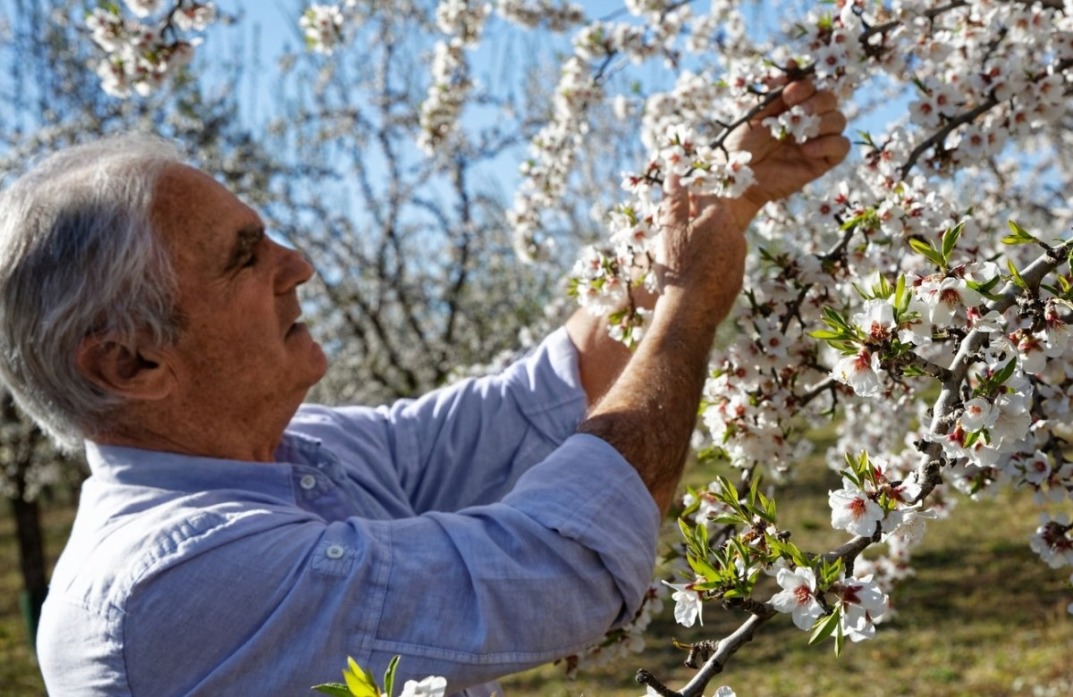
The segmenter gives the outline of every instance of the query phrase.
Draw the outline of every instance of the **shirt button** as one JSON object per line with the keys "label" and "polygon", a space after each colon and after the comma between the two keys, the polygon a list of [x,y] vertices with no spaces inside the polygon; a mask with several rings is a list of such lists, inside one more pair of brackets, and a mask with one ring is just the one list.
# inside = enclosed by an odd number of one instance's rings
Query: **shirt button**
{"label": "shirt button", "polygon": [[325,551],[327,558],[335,560],[341,558],[344,554],[344,548],[340,545],[334,544],[327,547]]}
{"label": "shirt button", "polygon": [[317,481],[315,476],[311,474],[305,474],[300,478],[299,483],[300,487],[305,490],[309,490],[313,489],[316,485]]}

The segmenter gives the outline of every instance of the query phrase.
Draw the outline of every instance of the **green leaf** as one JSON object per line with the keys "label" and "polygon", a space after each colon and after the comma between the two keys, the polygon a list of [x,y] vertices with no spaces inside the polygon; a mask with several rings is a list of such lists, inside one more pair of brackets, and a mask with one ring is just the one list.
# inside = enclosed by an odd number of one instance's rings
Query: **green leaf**
{"label": "green leaf", "polygon": [[714,582],[719,580],[720,576],[719,572],[705,559],[690,555],[686,558],[688,563],[695,573],[703,577],[707,581]]}
{"label": "green leaf", "polygon": [[682,536],[687,543],[691,542],[693,538],[692,529],[689,524],[684,518],[680,517],[677,522],[678,522],[679,529]]}
{"label": "green leaf", "polygon": [[925,241],[915,238],[909,238],[908,242],[911,248],[931,261],[939,267],[945,270],[946,266],[946,262],[941,253]]}
{"label": "green leaf", "polygon": [[1013,220],[1009,220],[1007,224],[1012,233],[1002,238],[1003,243],[1009,245],[1016,245],[1032,243],[1038,240],[1022,228]]}
{"label": "green leaf", "polygon": [[348,669],[343,672],[344,679],[353,697],[380,697],[381,693],[372,675],[366,670],[357,664],[353,658],[348,657]]}
{"label": "green leaf", "polygon": [[908,309],[910,299],[908,294],[905,291],[905,275],[899,275],[896,283],[893,306],[896,312],[903,313]]}
{"label": "green leaf", "polygon": [[826,323],[830,326],[837,329],[843,329],[848,331],[849,327],[848,323],[842,315],[832,308],[826,306],[822,308],[823,320]]}
{"label": "green leaf", "polygon": [[828,330],[821,330],[808,331],[808,336],[815,339],[827,341],[830,340],[843,340],[850,338],[843,332],[839,332]]}
{"label": "green leaf", "polygon": [[315,685],[310,689],[335,697],[352,697],[352,694],[345,684],[341,683],[324,683],[326,684]]}
{"label": "green leaf", "polygon": [[993,385],[1000,385],[1005,383],[1014,373],[1016,365],[1016,359],[1011,359],[996,373],[992,376],[991,381]]}
{"label": "green leaf", "polygon": [[1028,284],[1023,278],[1014,264],[1012,260],[1008,260],[1007,264],[1013,278],[1013,282],[1020,288],[1024,290],[1029,290]]}
{"label": "green leaf", "polygon": [[395,655],[391,660],[385,672],[383,681],[384,683],[384,692],[388,697],[392,697],[394,693],[394,685],[397,668],[401,656]]}
{"label": "green leaf", "polygon": [[837,607],[832,613],[823,617],[819,618],[813,626],[813,630],[808,643],[810,645],[820,642],[830,636],[840,624],[841,614]]}
{"label": "green leaf", "polygon": [[957,242],[964,227],[964,222],[960,222],[952,228],[945,231],[942,237],[942,255],[944,262],[949,260],[950,255],[955,247]]}
{"label": "green leaf", "polygon": [[834,651],[836,657],[840,656],[844,646],[844,638],[845,640],[843,629],[841,622],[839,622],[835,634],[835,644]]}

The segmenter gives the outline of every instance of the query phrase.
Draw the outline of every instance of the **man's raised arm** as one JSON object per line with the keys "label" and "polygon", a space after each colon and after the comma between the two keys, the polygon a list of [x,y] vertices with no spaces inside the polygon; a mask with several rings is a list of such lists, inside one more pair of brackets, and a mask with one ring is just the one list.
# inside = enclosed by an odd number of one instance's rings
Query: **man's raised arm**
{"label": "man's raised arm", "polygon": [[[580,377],[593,406],[578,431],[598,436],[617,449],[638,471],[660,509],[665,512],[672,500],[687,453],[705,378],[709,353],[717,325],[726,317],[741,288],[746,250],[745,229],[764,203],[790,195],[840,162],[849,151],[849,143],[841,134],[846,122],[832,93],[817,92],[809,80],[788,85],[779,99],[731,138],[730,149],[751,151],[756,183],[741,199],[697,198],[680,188],[675,180],[667,181],[661,215],[664,254],[660,271],[663,287],[649,328],[633,356],[608,336],[602,320],[579,311],[566,326],[579,352]],[[802,144],[774,139],[760,121],[798,104],[821,119],[819,135]]]}

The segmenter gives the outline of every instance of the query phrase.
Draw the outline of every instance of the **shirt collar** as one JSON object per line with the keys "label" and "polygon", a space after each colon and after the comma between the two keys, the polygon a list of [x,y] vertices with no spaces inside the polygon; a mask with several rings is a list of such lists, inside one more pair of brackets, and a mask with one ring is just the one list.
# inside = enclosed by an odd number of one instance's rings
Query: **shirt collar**
{"label": "shirt collar", "polygon": [[100,444],[90,441],[85,443],[87,461],[93,477],[125,485],[142,486],[183,491],[201,491],[215,489],[239,489],[289,497],[292,491],[293,470],[295,466],[308,466],[315,461],[320,448],[320,441],[298,433],[285,433],[276,454],[276,462],[267,463],[203,457],[170,452]]}

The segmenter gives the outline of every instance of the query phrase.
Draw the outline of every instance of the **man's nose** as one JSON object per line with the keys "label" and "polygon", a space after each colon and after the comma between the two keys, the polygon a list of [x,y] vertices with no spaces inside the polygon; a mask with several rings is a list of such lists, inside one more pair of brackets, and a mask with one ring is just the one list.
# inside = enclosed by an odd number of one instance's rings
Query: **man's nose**
{"label": "man's nose", "polygon": [[311,279],[316,272],[315,268],[305,254],[299,250],[278,244],[280,256],[280,269],[277,275],[277,284],[280,292],[287,292]]}

